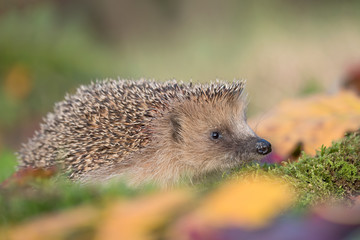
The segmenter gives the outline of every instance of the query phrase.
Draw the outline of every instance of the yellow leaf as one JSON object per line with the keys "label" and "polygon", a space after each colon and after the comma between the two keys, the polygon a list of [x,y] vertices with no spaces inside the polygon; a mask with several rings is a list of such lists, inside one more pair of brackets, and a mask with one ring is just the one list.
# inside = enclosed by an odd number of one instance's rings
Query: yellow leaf
{"label": "yellow leaf", "polygon": [[234,181],[227,184],[216,191],[206,198],[196,213],[199,217],[212,225],[219,226],[223,226],[228,224],[233,225],[239,225],[250,228],[255,228],[263,226],[285,209],[288,208],[293,201],[293,192],[289,186],[279,179],[271,177],[260,176],[255,178],[251,177],[240,181]]}
{"label": "yellow leaf", "polygon": [[183,204],[189,200],[189,194],[181,191],[177,191],[175,192],[165,192],[150,196],[135,199],[128,202],[118,202],[112,205],[106,210],[104,218],[95,239],[100,240],[113,240],[125,239],[138,240],[159,239],[151,232],[162,224],[173,214],[176,213]]}
{"label": "yellow leaf", "polygon": [[88,207],[82,207],[80,208],[74,209],[54,214],[48,216],[40,217],[31,221],[21,224],[11,228],[7,231],[3,231],[2,234],[6,236],[8,240],[37,240],[60,239],[64,239],[64,236],[72,231],[82,227],[90,226],[94,223],[97,218],[99,214],[94,208]]}
{"label": "yellow leaf", "polygon": [[360,128],[360,98],[351,92],[344,91],[334,95],[319,95],[297,100],[289,100],[285,101],[260,118],[254,118],[249,121],[249,125],[255,128],[258,135],[268,140],[272,143],[273,149],[279,154],[284,157],[288,157],[298,144],[303,143],[304,151],[310,154],[314,154],[316,149],[320,148],[321,145],[330,146],[332,141],[342,138],[347,131],[354,131]]}

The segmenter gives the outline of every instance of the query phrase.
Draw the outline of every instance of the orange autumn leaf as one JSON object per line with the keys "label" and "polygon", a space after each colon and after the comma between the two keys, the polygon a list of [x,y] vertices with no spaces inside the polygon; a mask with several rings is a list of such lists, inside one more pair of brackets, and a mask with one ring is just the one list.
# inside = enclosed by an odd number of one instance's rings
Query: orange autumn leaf
{"label": "orange autumn leaf", "polygon": [[224,226],[225,224],[238,225],[245,227],[259,227],[269,222],[269,220],[278,215],[280,211],[288,208],[293,201],[293,193],[290,187],[281,180],[276,178],[270,177],[260,176],[256,178],[249,177],[240,181],[237,180],[229,183],[223,186],[206,198],[196,212],[197,215],[204,219],[212,225],[219,226]]}
{"label": "orange autumn leaf", "polygon": [[289,156],[298,144],[302,144],[305,152],[309,154],[314,154],[316,150],[323,145],[330,146],[333,141],[342,138],[347,131],[354,131],[360,128],[360,99],[353,92],[343,91],[335,95],[319,95],[301,99],[284,101],[278,106],[273,109],[267,114],[263,116],[249,120],[249,125],[254,128],[259,136],[263,137],[271,142],[274,150],[283,157]]}
{"label": "orange autumn leaf", "polygon": [[32,79],[31,79],[29,70],[26,66],[19,64],[13,66],[5,77],[4,85],[3,86],[5,91],[7,95],[14,99],[19,100],[26,98],[30,92],[32,87]]}
{"label": "orange autumn leaf", "polygon": [[158,239],[152,235],[152,231],[157,227],[166,222],[170,216],[178,211],[180,207],[190,199],[190,195],[186,192],[180,191],[176,191],[172,192],[165,192],[150,196],[140,198],[129,201],[121,201],[114,204],[110,205],[106,211],[98,232],[95,239],[99,240],[124,239],[139,240]]}
{"label": "orange autumn leaf", "polygon": [[9,229],[0,231],[3,236],[10,240],[37,240],[60,239],[65,239],[66,235],[77,229],[87,227],[93,226],[96,221],[97,221],[99,213],[96,209],[87,206],[70,210],[49,215],[37,218],[25,223],[9,228]]}
{"label": "orange autumn leaf", "polygon": [[204,234],[212,234],[212,230],[220,229],[224,227],[232,227],[239,226],[250,230],[260,228],[271,223],[271,220],[290,207],[294,200],[294,190],[282,180],[269,176],[262,176],[260,175],[256,177],[250,176],[240,180],[234,180],[228,183],[211,193],[198,204],[199,207],[192,212],[178,220],[169,231],[169,239],[185,240],[194,239],[193,235]]}

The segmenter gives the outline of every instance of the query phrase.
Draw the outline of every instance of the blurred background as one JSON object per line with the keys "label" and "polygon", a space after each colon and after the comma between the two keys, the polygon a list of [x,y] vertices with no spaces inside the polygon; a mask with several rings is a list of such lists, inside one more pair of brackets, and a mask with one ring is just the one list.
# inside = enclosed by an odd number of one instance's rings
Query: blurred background
{"label": "blurred background", "polygon": [[120,0],[1,0],[0,5],[0,160],[3,166],[13,167],[15,160],[13,153],[39,127],[39,123],[46,112],[51,111],[55,102],[62,100],[66,92],[72,92],[81,84],[87,84],[97,79],[122,77],[130,79],[153,78],[162,81],[174,78],[185,81],[204,82],[218,78],[231,81],[235,78],[247,79],[247,91],[250,97],[249,115],[261,114],[282,100],[317,92],[333,92],[348,69],[360,62],[360,1],[261,0],[257,1],[175,0],[171,1],[161,0],[144,1]]}

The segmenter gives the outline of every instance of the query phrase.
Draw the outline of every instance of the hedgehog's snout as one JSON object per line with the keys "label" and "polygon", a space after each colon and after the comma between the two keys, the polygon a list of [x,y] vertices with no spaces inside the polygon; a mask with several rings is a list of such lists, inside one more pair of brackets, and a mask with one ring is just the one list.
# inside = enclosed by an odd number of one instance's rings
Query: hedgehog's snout
{"label": "hedgehog's snout", "polygon": [[267,141],[263,139],[259,139],[256,143],[255,146],[257,153],[262,154],[260,155],[265,155],[271,152],[272,151],[270,142]]}

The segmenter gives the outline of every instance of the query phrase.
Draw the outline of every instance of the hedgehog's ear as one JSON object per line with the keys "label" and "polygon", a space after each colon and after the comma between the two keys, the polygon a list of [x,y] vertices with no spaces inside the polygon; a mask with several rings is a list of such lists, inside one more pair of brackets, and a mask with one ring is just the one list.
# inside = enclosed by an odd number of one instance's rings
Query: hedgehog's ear
{"label": "hedgehog's ear", "polygon": [[181,134],[181,129],[180,119],[178,115],[179,114],[172,113],[170,116],[171,131],[172,137],[178,143],[183,141]]}
{"label": "hedgehog's ear", "polygon": [[225,94],[225,99],[227,99],[230,104],[238,104],[239,102],[244,103],[246,103],[247,99],[247,95],[244,91],[245,87],[245,81],[237,81],[233,83]]}
{"label": "hedgehog's ear", "polygon": [[247,94],[243,92],[243,89],[241,89],[236,91],[230,92],[227,96],[227,104],[233,107],[239,108],[241,111],[245,111],[247,107],[248,103],[248,101]]}

